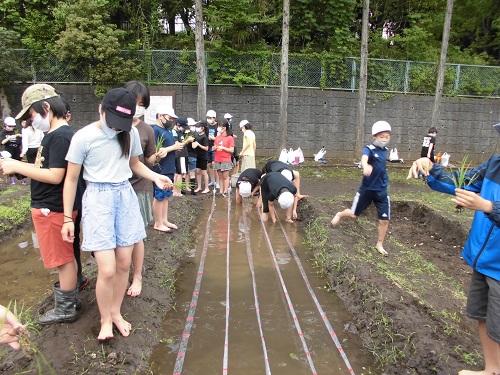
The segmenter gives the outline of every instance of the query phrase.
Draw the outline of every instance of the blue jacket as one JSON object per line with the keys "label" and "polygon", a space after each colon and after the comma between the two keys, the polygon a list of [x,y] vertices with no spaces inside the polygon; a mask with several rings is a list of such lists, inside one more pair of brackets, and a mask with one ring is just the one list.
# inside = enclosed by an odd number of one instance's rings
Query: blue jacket
{"label": "blue jacket", "polygon": [[[464,247],[462,254],[463,259],[475,270],[496,280],[500,280],[500,155],[494,155],[489,160],[466,172],[466,181],[462,187],[467,190],[476,192],[483,198],[493,202],[493,209],[491,213],[487,214],[481,211],[476,211],[474,217],[469,235]],[[456,190],[451,176],[458,176],[458,170],[450,174],[443,170],[439,164],[434,164],[427,181],[429,186],[434,190],[454,195]]]}

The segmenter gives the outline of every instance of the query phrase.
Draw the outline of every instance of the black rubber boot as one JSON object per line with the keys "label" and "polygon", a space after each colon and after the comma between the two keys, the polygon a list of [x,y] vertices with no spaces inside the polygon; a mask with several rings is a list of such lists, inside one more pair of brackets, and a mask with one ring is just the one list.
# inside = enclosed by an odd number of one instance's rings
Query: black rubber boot
{"label": "black rubber boot", "polygon": [[78,291],[76,287],[74,290],[68,291],[62,291],[59,287],[59,281],[54,286],[55,308],[47,312],[39,318],[39,324],[49,324],[63,322],[74,322],[77,318],[76,306],[77,300],[77,295]]}
{"label": "black rubber boot", "polygon": [[195,191],[193,190],[195,190],[196,180],[195,178],[190,178],[190,189],[191,195],[197,195]]}

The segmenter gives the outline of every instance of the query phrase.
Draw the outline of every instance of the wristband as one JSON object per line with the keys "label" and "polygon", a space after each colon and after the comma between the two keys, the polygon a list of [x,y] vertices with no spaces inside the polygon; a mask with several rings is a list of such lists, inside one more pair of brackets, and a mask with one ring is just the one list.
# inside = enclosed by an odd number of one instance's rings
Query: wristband
{"label": "wristband", "polygon": [[63,216],[72,220],[72,216],[68,216],[63,214]]}
{"label": "wristband", "polygon": [[63,224],[69,223],[73,223],[73,221],[71,220],[67,221],[64,221]]}

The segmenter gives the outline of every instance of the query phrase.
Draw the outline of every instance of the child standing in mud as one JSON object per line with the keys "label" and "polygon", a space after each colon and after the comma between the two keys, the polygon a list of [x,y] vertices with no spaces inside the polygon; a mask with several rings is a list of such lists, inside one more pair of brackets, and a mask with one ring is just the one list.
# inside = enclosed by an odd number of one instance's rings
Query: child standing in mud
{"label": "child standing in mud", "polygon": [[[461,370],[458,375],[487,375],[500,374],[500,303],[500,237],[500,173],[500,155],[494,155],[489,160],[466,172],[464,184],[460,188],[456,188],[452,178],[452,174],[446,172],[439,163],[434,163],[427,157],[420,158],[413,163],[407,178],[418,178],[419,174],[427,175],[427,184],[434,190],[449,194],[454,195],[453,202],[468,209],[476,210],[470,231],[462,252],[462,257],[473,269],[468,296],[466,312],[468,317],[478,321],[478,330],[482,348],[485,365],[484,371]],[[495,129],[500,133],[500,123],[495,125]],[[454,171],[454,176],[458,177],[459,171]]]}
{"label": "child standing in mud", "polygon": [[96,287],[96,297],[101,317],[101,327],[98,337],[98,341],[107,341],[113,338],[113,324],[124,337],[130,334],[132,327],[121,315],[121,307],[127,286],[132,252],[135,244],[146,237],[138,200],[129,181],[132,173],[152,181],[165,189],[172,189],[172,182],[168,177],[155,173],[138,160],[142,152],[138,130],[131,126],[136,108],[136,96],[123,88],[116,88],[107,92],[99,108],[100,119],[78,131],[73,138],[66,157],[68,165],[63,194],[64,212],[65,220],[61,231],[63,239],[68,242],[74,242],[74,225],[70,215],[75,196],[79,175],[83,165],[83,175],[88,184],[83,199],[82,221],[83,225],[83,237],[82,250],[93,252],[98,268]]}
{"label": "child standing in mud", "polygon": [[31,196],[32,218],[39,243],[40,251],[45,267],[49,269],[57,267],[59,281],[53,285],[55,308],[47,312],[39,318],[39,323],[46,324],[61,322],[71,322],[77,319],[76,305],[77,301],[77,265],[72,244],[67,243],[62,240],[60,233],[63,222],[69,221],[73,222],[77,215],[78,203],[69,205],[63,215],[62,193],[67,164],[65,157],[74,133],[68,125],[66,118],[66,107],[52,86],[45,84],[36,84],[27,88],[22,95],[22,110],[15,118],[22,120],[30,118],[34,128],[46,133],[43,139],[34,164],[26,163],[14,159],[0,160],[0,172],[7,174],[20,173],[31,178]]}
{"label": "child standing in mud", "polygon": [[377,251],[384,256],[388,256],[388,252],[384,249],[383,244],[387,231],[390,218],[390,201],[387,193],[388,181],[388,175],[386,169],[387,149],[386,145],[389,143],[391,135],[391,125],[385,121],[376,121],[372,127],[372,136],[373,140],[372,144],[365,146],[362,153],[361,164],[363,171],[363,178],[359,189],[355,197],[351,207],[337,213],[331,221],[331,225],[335,227],[339,223],[342,218],[351,218],[356,219],[373,201],[377,209],[378,217],[378,237],[376,245]]}

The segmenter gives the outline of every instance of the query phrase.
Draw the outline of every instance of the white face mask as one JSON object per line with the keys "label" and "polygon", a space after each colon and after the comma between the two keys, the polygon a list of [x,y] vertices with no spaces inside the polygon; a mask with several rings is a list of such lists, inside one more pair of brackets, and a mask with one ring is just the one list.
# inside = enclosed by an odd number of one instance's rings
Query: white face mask
{"label": "white face mask", "polygon": [[201,127],[196,127],[195,129],[197,130],[195,131],[199,133],[202,132],[203,128]]}
{"label": "white face mask", "polygon": [[218,133],[222,133],[224,129],[222,127],[218,127],[217,130]]}
{"label": "white face mask", "polygon": [[197,129],[193,126],[192,126],[190,127],[189,128],[190,132],[195,132],[196,130]]}
{"label": "white face mask", "polygon": [[373,142],[373,146],[374,145],[377,147],[382,148],[386,147],[386,145],[390,142],[384,142],[377,139],[376,138]]}
{"label": "white face mask", "polygon": [[49,114],[47,113],[46,117],[42,117],[41,115],[37,113],[35,117],[32,121],[32,126],[36,129],[45,132],[49,131],[50,127]]}
{"label": "white face mask", "polygon": [[136,112],[135,110],[134,118],[139,118],[145,114],[146,108],[143,106],[136,106]]}
{"label": "white face mask", "polygon": [[100,124],[100,125],[103,131],[106,135],[107,137],[111,139],[115,137],[118,133],[122,132],[122,130],[114,130],[107,126],[103,119],[101,115]]}

